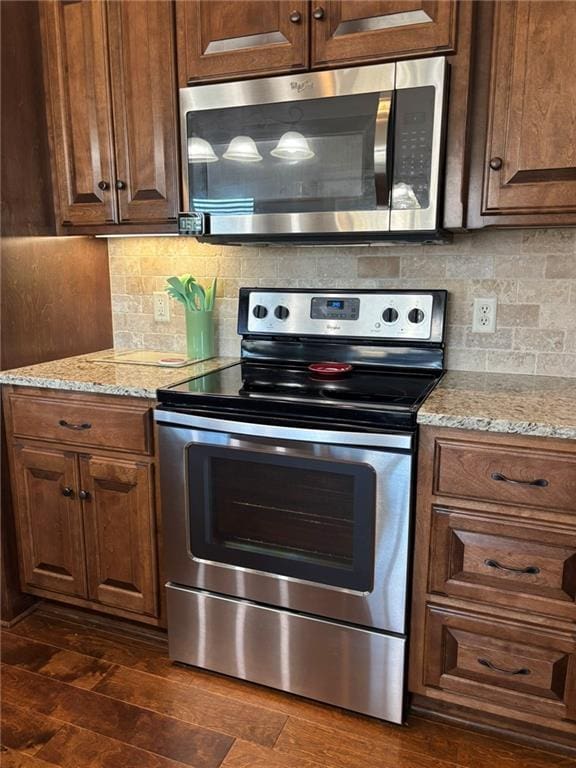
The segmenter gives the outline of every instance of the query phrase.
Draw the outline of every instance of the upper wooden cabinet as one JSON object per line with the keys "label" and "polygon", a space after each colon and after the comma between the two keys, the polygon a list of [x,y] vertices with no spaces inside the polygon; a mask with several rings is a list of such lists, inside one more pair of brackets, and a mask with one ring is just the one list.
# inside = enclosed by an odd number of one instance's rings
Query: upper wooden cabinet
{"label": "upper wooden cabinet", "polygon": [[178,171],[176,88],[173,8],[169,2],[93,2],[89,0],[52,0],[41,4],[46,86],[60,227],[93,227],[123,224],[166,224],[176,221],[178,206]]}
{"label": "upper wooden cabinet", "polygon": [[[486,225],[520,225],[576,224],[576,81],[570,72],[576,36],[576,3],[523,0],[495,3],[492,18],[490,4],[481,4],[480,37],[493,40],[491,58],[484,54],[484,61],[479,59],[475,114],[481,119],[487,112],[487,123],[477,141],[476,158],[473,162],[472,183],[476,188],[469,224],[473,227]],[[479,132],[483,129],[474,120]]]}
{"label": "upper wooden cabinet", "polygon": [[328,0],[312,4],[312,58],[314,67],[325,67],[333,64],[356,63],[414,56],[422,54],[454,52],[456,43],[456,28],[457,6],[455,0],[434,1],[424,0]]}
{"label": "upper wooden cabinet", "polygon": [[430,1],[424,0],[328,0],[319,2],[278,0],[234,0],[228,3],[217,0],[176,0],[180,85],[185,86],[200,80],[221,80],[357,63],[373,62],[455,50],[457,0]]}
{"label": "upper wooden cabinet", "polygon": [[295,0],[291,3],[284,0],[233,0],[176,0],[180,85],[185,86],[198,80],[216,80],[306,69],[308,65],[308,31],[309,3],[305,0]]}
{"label": "upper wooden cabinet", "polygon": [[57,185],[56,194],[58,199],[60,224],[100,224],[113,223],[116,219],[116,198],[112,191],[115,176],[113,155],[112,122],[106,43],[106,8],[104,3],[78,2],[47,2],[40,5],[45,51],[45,80],[49,104],[48,115],[52,130],[52,158]]}

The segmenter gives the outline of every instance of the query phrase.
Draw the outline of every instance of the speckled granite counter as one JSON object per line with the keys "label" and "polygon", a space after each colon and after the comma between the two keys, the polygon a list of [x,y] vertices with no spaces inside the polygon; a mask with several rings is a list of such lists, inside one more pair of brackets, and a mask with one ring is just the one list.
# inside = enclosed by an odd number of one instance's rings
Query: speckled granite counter
{"label": "speckled granite counter", "polygon": [[225,368],[238,362],[237,358],[217,357],[183,367],[159,367],[135,364],[94,362],[90,358],[101,357],[103,352],[78,356],[0,372],[0,384],[8,384],[105,394],[152,398],[156,397],[156,390],[191,378],[198,377],[215,370]]}
{"label": "speckled granite counter", "polygon": [[572,439],[576,439],[576,378],[569,378],[449,371],[439,385],[425,402],[418,414],[418,424],[497,432]]}

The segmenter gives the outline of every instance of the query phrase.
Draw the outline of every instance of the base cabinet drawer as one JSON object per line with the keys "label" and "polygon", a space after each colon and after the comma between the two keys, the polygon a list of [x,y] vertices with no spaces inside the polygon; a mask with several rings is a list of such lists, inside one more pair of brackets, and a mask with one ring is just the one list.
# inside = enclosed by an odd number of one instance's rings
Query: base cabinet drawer
{"label": "base cabinet drawer", "polygon": [[428,592],[505,606],[576,621],[576,529],[551,528],[518,519],[508,518],[496,519],[485,514],[458,509],[432,506],[431,549]]}
{"label": "base cabinet drawer", "polygon": [[10,395],[13,435],[35,439],[55,441],[76,446],[103,447],[117,451],[127,451],[141,453],[149,453],[151,449],[151,434],[149,406],[131,407],[121,403],[113,404],[109,401],[100,403],[90,401],[80,402],[69,397],[50,397],[22,395]]}
{"label": "base cabinet drawer", "polygon": [[433,490],[435,495],[477,500],[495,503],[564,511],[576,514],[576,458],[574,454],[507,446],[437,439],[435,451],[435,481]]}
{"label": "base cabinet drawer", "polygon": [[489,620],[479,616],[451,611],[428,605],[426,613],[426,627],[424,683],[428,686],[505,706],[513,710],[542,715],[555,720],[576,721],[576,635],[537,629],[519,624]]}

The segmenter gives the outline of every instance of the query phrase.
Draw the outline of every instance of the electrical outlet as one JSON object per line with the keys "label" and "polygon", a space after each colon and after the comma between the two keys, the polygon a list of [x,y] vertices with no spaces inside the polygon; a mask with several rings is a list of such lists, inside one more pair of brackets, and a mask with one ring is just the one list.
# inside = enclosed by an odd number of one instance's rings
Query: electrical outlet
{"label": "electrical outlet", "polygon": [[170,313],[169,296],[163,292],[154,292],[153,296],[154,318],[155,322],[169,322],[170,318]]}
{"label": "electrical outlet", "polygon": [[473,312],[472,331],[476,333],[495,333],[496,329],[497,301],[496,297],[474,299]]}

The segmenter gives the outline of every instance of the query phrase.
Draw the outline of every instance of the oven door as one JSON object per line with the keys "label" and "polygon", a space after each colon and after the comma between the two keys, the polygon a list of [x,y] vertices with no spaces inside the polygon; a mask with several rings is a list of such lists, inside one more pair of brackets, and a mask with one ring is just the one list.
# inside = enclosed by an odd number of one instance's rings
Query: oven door
{"label": "oven door", "polygon": [[438,197],[446,65],[444,57],[231,83],[189,87],[180,90],[183,184],[186,216],[181,217],[181,233],[203,234],[225,242],[227,236],[240,239],[309,238],[326,234],[360,237],[400,231],[436,231],[438,224]]}
{"label": "oven door", "polygon": [[410,435],[340,432],[237,422],[158,410],[161,480],[166,572],[169,582],[229,596],[403,634],[406,630],[406,600],[412,459]]}

